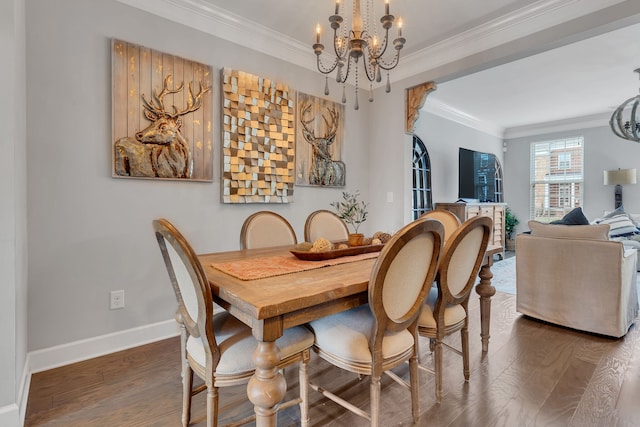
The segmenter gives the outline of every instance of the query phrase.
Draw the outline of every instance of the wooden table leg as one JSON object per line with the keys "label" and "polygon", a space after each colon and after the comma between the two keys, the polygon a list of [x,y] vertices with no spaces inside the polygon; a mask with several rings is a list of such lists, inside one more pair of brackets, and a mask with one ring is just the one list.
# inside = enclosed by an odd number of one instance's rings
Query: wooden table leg
{"label": "wooden table leg", "polygon": [[254,376],[250,380],[247,387],[247,393],[249,400],[253,403],[256,416],[256,427],[275,427],[277,423],[277,414],[276,405],[283,399],[286,392],[286,380],[276,367],[280,361],[280,352],[275,342],[260,341],[254,353],[253,358],[256,368]]}
{"label": "wooden table leg", "polygon": [[493,275],[490,269],[492,259],[489,262],[482,266],[479,273],[480,281],[479,285],[476,287],[476,291],[480,296],[481,331],[482,347],[482,351],[487,353],[489,344],[490,332],[491,300],[491,298],[496,292],[495,287],[491,285],[491,280]]}

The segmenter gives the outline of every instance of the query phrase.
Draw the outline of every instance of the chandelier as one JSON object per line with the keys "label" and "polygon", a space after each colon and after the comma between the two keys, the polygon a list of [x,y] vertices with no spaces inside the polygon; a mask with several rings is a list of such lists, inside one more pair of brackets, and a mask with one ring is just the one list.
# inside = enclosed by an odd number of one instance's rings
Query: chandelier
{"label": "chandelier", "polygon": [[[638,108],[640,103],[640,95],[635,96],[635,97],[628,99],[617,108],[612,115],[610,121],[611,128],[615,135],[621,138],[637,142],[640,142],[640,112]],[[640,74],[640,68],[633,71]]]}
{"label": "chandelier", "polygon": [[361,0],[353,0],[353,7],[351,23],[351,28],[343,24],[344,19],[340,14],[342,8],[340,0],[336,0],[335,13],[329,17],[330,26],[333,30],[333,46],[336,59],[328,66],[322,63],[321,56],[324,50],[324,46],[321,42],[321,28],[319,24],[316,29],[316,40],[312,47],[317,57],[317,67],[320,72],[325,75],[325,95],[329,95],[328,75],[336,70],[336,81],[343,85],[342,103],[346,103],[346,84],[350,75],[354,75],[355,97],[354,109],[359,110],[358,96],[359,82],[359,64],[362,63],[365,75],[369,83],[369,101],[373,102],[373,82],[381,82],[383,69],[387,73],[386,93],[390,92],[389,70],[395,68],[399,62],[400,52],[406,41],[402,36],[402,19],[397,20],[397,37],[392,42],[395,53],[383,59],[385,53],[389,44],[389,31],[393,26],[395,17],[389,13],[389,0],[385,0],[385,13],[380,19],[382,26],[382,37],[380,37],[373,19],[375,14],[373,0],[364,0],[365,10],[361,10]]}

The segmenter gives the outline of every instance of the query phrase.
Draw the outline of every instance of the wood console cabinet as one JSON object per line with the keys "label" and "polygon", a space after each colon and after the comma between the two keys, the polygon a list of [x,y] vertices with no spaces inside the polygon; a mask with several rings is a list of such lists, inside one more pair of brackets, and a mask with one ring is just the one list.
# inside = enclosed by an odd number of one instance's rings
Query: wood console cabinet
{"label": "wood console cabinet", "polygon": [[493,231],[488,245],[497,245],[504,249],[499,255],[501,259],[504,258],[505,234],[505,219],[506,203],[435,203],[435,209],[441,209],[451,211],[463,222],[468,219],[479,215],[491,217],[493,221]]}

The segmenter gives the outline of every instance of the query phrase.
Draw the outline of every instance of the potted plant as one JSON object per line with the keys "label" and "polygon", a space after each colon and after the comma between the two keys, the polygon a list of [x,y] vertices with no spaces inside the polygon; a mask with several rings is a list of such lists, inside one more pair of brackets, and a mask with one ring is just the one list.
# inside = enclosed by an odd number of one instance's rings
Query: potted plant
{"label": "potted plant", "polygon": [[505,227],[506,241],[505,239],[506,246],[506,250],[511,251],[515,251],[515,238],[514,234],[516,226],[519,224],[519,220],[511,210],[508,206],[505,212]]}
{"label": "potted plant", "polygon": [[368,214],[367,209],[368,204],[363,201],[359,201],[358,198],[360,196],[359,191],[353,193],[343,192],[341,201],[333,202],[330,205],[335,208],[337,214],[346,224],[352,228],[353,232],[349,234],[349,246],[361,246],[364,235],[358,232],[360,225],[365,222]]}

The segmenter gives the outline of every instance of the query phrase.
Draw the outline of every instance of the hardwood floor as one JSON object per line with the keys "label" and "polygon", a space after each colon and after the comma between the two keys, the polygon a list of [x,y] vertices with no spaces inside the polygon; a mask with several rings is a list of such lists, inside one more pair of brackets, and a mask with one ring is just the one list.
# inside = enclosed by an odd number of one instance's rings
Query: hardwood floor
{"label": "hardwood floor", "polygon": [[[482,354],[479,333],[479,305],[477,295],[472,295],[472,324],[470,328],[471,376],[469,383],[464,383],[461,358],[449,350],[444,353],[444,396],[441,405],[435,405],[434,377],[422,371],[420,390],[421,417],[419,425],[435,427],[440,426],[640,426],[640,320],[623,339],[616,340],[574,331],[528,319],[515,312],[515,296],[498,292],[493,299],[491,339],[488,354]],[[179,426],[181,409],[180,359],[178,337],[32,375],[25,426]],[[311,381],[341,394],[363,408],[368,409],[368,380],[333,367],[313,355],[309,371]],[[409,393],[385,376],[382,391],[382,426],[412,425]],[[357,427],[367,425],[366,421],[348,412],[311,390],[310,418],[313,426]],[[246,401],[245,386],[221,389],[220,398],[221,421],[250,413],[253,407]],[[194,397],[192,426],[205,426],[205,400],[203,394]],[[299,410],[295,407],[279,412],[278,426],[299,425]],[[289,386],[288,395],[298,394],[297,368],[284,372]],[[425,339],[421,352],[422,364],[432,364],[432,358]],[[408,370],[404,367],[396,372],[407,377]],[[457,346],[459,334],[448,340]]]}

